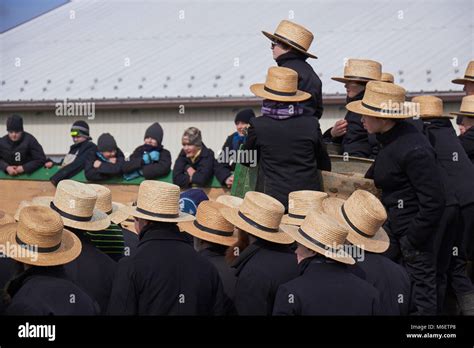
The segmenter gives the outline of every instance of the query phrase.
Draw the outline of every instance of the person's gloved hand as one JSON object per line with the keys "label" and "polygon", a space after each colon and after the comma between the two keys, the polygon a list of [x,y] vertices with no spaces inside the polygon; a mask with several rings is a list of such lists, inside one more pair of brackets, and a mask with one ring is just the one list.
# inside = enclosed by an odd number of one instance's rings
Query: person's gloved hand
{"label": "person's gloved hand", "polygon": [[152,162],[158,162],[160,157],[160,152],[156,151],[151,151],[149,155],[150,155]]}
{"label": "person's gloved hand", "polygon": [[144,160],[145,165],[149,164],[151,163],[151,159],[150,154],[149,154],[145,152],[142,157],[143,162]]}

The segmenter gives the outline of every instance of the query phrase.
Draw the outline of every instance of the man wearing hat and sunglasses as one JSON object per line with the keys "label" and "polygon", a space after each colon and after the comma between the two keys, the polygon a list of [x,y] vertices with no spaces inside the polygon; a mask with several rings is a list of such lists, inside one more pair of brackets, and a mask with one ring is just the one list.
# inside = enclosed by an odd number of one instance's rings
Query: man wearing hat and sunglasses
{"label": "man wearing hat and sunglasses", "polygon": [[136,206],[127,206],[123,208],[124,212],[135,217],[135,228],[139,235],[139,241],[135,254],[121,259],[116,273],[108,311],[112,315],[223,315],[226,298],[218,272],[210,262],[196,253],[186,237],[179,229],[177,224],[195,220],[194,216],[180,211],[179,206],[180,188],[175,185],[153,180],[145,180],[140,184]]}
{"label": "man wearing hat and sunglasses", "polygon": [[[71,128],[70,134],[74,143],[70,147],[69,151],[60,164],[61,168],[49,179],[56,187],[61,180],[71,178],[83,170],[87,159],[90,155],[97,152],[97,146],[92,141],[92,139],[89,134],[89,125],[83,120],[75,121]],[[53,166],[54,162],[50,161],[46,163],[47,168]]]}
{"label": "man wearing hat and sunglasses", "polygon": [[[466,69],[465,74],[463,78],[457,78],[451,81],[455,84],[459,84],[463,85],[463,90],[466,94],[466,96],[474,95],[474,61],[470,61]],[[456,122],[459,127],[459,129],[462,136],[466,130],[466,126],[463,123],[463,115],[457,115]]]}
{"label": "man wearing hat and sunglasses", "polygon": [[12,176],[20,175],[24,173],[29,174],[42,167],[46,160],[46,159],[43,149],[34,136],[29,133],[24,131],[23,126],[23,120],[21,116],[17,115],[12,115],[7,118],[7,132],[9,133],[0,139],[0,170]]}
{"label": "man wearing hat and sunglasses", "polygon": [[305,61],[309,58],[318,58],[308,51],[314,37],[312,33],[302,26],[293,22],[286,20],[282,20],[273,34],[262,30],[262,33],[271,40],[271,46],[273,58],[280,67],[285,67],[294,70],[298,73],[298,89],[308,93],[310,97],[301,103],[304,110],[304,115],[315,116],[320,119],[323,113],[322,94],[322,84],[320,79],[311,66]]}
{"label": "man wearing hat and sunglasses", "polygon": [[28,206],[21,210],[18,223],[7,224],[0,229],[0,244],[7,251],[7,255],[17,262],[19,272],[9,283],[6,290],[8,305],[6,309],[6,315],[48,316],[53,315],[97,315],[100,307],[79,287],[69,279],[64,269],[64,265],[68,264],[78,257],[81,252],[81,242],[75,235],[64,228],[60,215],[47,207],[35,206]]}

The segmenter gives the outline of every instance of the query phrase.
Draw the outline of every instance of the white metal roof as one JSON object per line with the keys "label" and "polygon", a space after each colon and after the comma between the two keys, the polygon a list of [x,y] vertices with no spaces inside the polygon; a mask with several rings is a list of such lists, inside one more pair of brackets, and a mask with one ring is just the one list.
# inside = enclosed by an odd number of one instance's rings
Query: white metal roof
{"label": "white metal roof", "polygon": [[71,2],[0,35],[0,100],[39,100],[88,98],[128,98],[225,97],[250,96],[249,84],[263,81],[268,67],[275,64],[271,57],[270,42],[261,34],[261,30],[273,31],[281,19],[290,19],[305,26],[316,35],[311,49],[320,59],[309,60],[322,79],[324,94],[344,93],[343,85],[331,80],[331,76],[341,76],[345,58],[369,58],[381,62],[385,71],[393,73],[397,82],[410,91],[439,91],[460,90],[462,86],[451,84],[451,79],[463,75],[466,65],[474,56],[474,0],[448,0],[402,1],[398,0],[360,1],[321,0],[311,1],[220,0],[178,1],[146,0],[138,1],[109,0],[105,1],[77,0]]}

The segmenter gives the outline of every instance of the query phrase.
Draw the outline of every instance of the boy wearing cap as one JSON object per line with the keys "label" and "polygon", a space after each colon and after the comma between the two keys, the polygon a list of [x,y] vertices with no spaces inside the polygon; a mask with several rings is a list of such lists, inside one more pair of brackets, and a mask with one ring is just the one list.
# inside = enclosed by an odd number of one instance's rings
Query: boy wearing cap
{"label": "boy wearing cap", "polygon": [[173,183],[182,188],[193,186],[203,187],[212,180],[214,173],[214,162],[215,164],[214,152],[210,149],[206,147],[202,141],[201,131],[195,127],[190,127],[184,131],[182,138],[182,144],[183,148],[175,162],[173,169]]}
{"label": "boy wearing cap", "polygon": [[[62,180],[71,178],[83,170],[87,159],[91,154],[97,152],[97,146],[92,141],[92,139],[89,134],[89,125],[84,121],[80,120],[75,122],[74,122],[71,128],[70,134],[74,143],[70,148],[68,153],[60,163],[61,167],[56,174],[51,177],[50,180],[55,186]],[[54,164],[51,162],[46,162],[47,167],[50,167]]]}
{"label": "boy wearing cap", "polygon": [[19,175],[24,173],[29,174],[42,167],[46,160],[46,158],[42,147],[33,135],[24,131],[23,126],[23,120],[21,116],[17,115],[10,115],[7,119],[6,125],[8,134],[1,138],[0,139],[0,169],[11,176]]}
{"label": "boy wearing cap", "polygon": [[122,167],[125,161],[123,152],[118,147],[114,138],[110,133],[105,133],[98,137],[97,150],[95,153],[91,152],[85,164],[85,175],[88,181],[100,181],[121,176],[122,172]]}
{"label": "boy wearing cap", "polygon": [[157,121],[147,128],[144,138],[144,144],[136,148],[128,160],[126,160],[122,167],[125,179],[130,180],[142,176],[146,179],[153,179],[165,176],[169,174],[171,167],[171,153],[163,147],[162,142],[164,133],[161,126]]}
{"label": "boy wearing cap", "polygon": [[[0,242],[11,258],[16,260],[19,272],[10,282],[6,290],[9,304],[4,313],[8,315],[46,316],[55,315],[96,315],[100,312],[97,303],[67,277],[64,266],[78,257],[81,252],[81,241],[70,232],[65,230],[59,214],[47,207],[35,206],[29,206],[21,210],[18,224],[10,224],[3,226],[0,230]],[[11,245],[15,246],[15,253]]]}
{"label": "boy wearing cap", "polygon": [[381,314],[379,299],[380,294],[373,286],[354,275],[347,266],[355,263],[353,258],[343,250],[342,246],[347,236],[348,231],[332,220],[330,216],[320,212],[311,211],[306,217],[301,226],[283,225],[282,229],[290,236],[296,240],[298,246],[295,252],[298,260],[299,276],[294,279],[279,286],[273,309],[273,315],[364,315],[368,316]]}

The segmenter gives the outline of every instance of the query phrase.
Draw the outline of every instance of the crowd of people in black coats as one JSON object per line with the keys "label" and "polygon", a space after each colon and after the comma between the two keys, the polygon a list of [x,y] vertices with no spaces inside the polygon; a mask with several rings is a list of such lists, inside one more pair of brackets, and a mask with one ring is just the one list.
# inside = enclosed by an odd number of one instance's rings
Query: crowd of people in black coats
{"label": "crowd of people in black coats", "polygon": [[[247,192],[244,199],[222,195],[217,201],[184,199],[180,202],[180,189],[206,185],[215,175],[223,186],[232,187],[235,162],[217,160],[213,151],[205,146],[199,129],[190,126],[182,136],[182,149],[173,167],[173,185],[152,179],[170,174],[171,154],[162,146],[163,130],[157,122],[146,130],[143,143],[127,160],[110,134],[101,134],[96,145],[92,143],[87,123],[77,120],[70,131],[74,142],[51,181],[57,186],[56,194],[44,203],[31,202],[19,211],[17,224],[8,215],[2,214],[1,244],[37,248],[36,261],[5,249],[12,271],[7,285],[5,311],[9,314],[211,315],[421,315],[452,314],[474,315],[474,288],[467,270],[474,253],[474,185],[470,179],[474,174],[474,61],[469,63],[464,77],[452,81],[464,85],[467,96],[463,98],[459,112],[455,112],[461,133],[458,137],[440,98],[424,95],[406,102],[406,92],[375,60],[349,59],[344,67],[344,76],[332,78],[344,84],[347,91],[347,115],[323,134],[318,123],[323,112],[320,79],[306,60],[315,56],[308,51],[313,39],[312,33],[298,24],[283,20],[274,33],[262,32],[270,39],[273,56],[278,66],[269,68],[265,82],[250,86],[252,93],[263,99],[260,117],[253,117],[252,110],[243,110],[235,117],[236,132],[227,138],[223,149],[257,152],[258,171],[255,191]],[[83,169],[88,180],[98,181],[117,176],[129,180],[143,176],[135,205],[121,207],[124,223],[133,216],[133,224],[126,225],[137,235],[133,254],[124,255],[118,264],[98,249],[86,231],[103,231],[110,227],[110,216],[95,207],[97,192],[87,185],[68,180]],[[380,199],[363,190],[356,190],[345,199],[330,197],[323,193],[317,170],[331,171],[331,163],[326,147],[337,144],[344,156],[369,158],[374,160],[366,175],[381,192]],[[51,168],[55,163],[47,159],[35,137],[23,131],[22,118],[14,114],[7,121],[8,135],[0,140],[0,166],[9,176],[30,173],[43,166]],[[57,300],[77,293],[76,302]],[[451,309],[448,300],[455,298],[457,305]]]}

